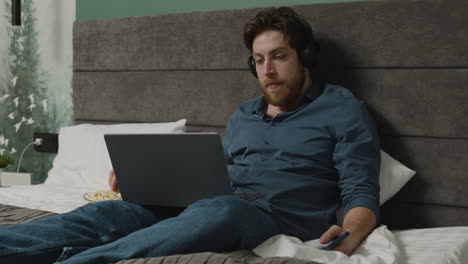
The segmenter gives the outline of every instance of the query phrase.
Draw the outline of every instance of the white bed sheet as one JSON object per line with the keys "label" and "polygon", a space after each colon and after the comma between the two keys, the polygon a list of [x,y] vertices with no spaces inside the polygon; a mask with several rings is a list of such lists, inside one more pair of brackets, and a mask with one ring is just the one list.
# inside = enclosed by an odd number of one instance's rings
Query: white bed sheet
{"label": "white bed sheet", "polygon": [[65,213],[88,203],[83,197],[84,194],[88,192],[97,191],[89,188],[79,187],[70,185],[48,184],[40,184],[36,185],[15,186],[7,187],[4,186],[0,187],[0,203],[5,204],[42,210],[59,213]]}
{"label": "white bed sheet", "polygon": [[449,227],[407,230],[397,231],[392,232],[396,238],[401,251],[401,257],[402,263],[414,264],[425,263],[441,263],[448,264],[457,263],[464,264],[468,263],[468,226],[460,226],[458,227]]}

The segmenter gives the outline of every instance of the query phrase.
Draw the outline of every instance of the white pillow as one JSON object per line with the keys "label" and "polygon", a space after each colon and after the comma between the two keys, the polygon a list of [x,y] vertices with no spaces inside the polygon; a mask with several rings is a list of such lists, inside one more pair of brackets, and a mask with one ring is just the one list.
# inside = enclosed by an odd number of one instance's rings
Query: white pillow
{"label": "white pillow", "polygon": [[404,165],[399,162],[383,151],[381,149],[381,164],[379,177],[380,191],[380,205],[382,205],[402,188],[416,173],[416,172],[408,168]]}
{"label": "white pillow", "polygon": [[58,154],[53,163],[53,167],[49,172],[45,184],[64,184],[89,188],[91,190],[109,189],[108,182],[108,174],[112,167],[111,163],[104,140],[104,134],[139,134],[172,133],[181,133],[185,131],[185,126],[186,120],[183,119],[176,122],[162,123],[114,124],[116,125],[100,125],[84,124],[67,127],[60,129],[59,136],[59,149]]}

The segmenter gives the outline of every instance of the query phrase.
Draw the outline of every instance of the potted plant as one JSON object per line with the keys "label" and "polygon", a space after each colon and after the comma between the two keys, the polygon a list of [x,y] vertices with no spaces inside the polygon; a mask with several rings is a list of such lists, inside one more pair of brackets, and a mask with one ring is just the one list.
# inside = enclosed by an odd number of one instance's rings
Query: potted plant
{"label": "potted plant", "polygon": [[4,169],[9,165],[14,163],[14,161],[10,156],[2,154],[0,154],[0,173]]}

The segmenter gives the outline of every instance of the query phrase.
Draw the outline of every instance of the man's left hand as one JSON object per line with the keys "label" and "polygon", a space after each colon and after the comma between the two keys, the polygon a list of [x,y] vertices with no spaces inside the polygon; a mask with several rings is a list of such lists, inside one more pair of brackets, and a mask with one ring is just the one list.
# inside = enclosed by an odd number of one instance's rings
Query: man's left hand
{"label": "man's left hand", "polygon": [[[354,250],[358,248],[361,242],[361,241],[354,236],[353,235],[350,231],[350,235],[348,236],[344,239],[334,248],[331,250],[338,251],[339,251],[349,256]],[[326,244],[337,238],[339,236],[347,231],[348,230],[345,230],[341,227],[337,225],[333,225],[321,236],[319,242],[323,244]]]}
{"label": "man's left hand", "polygon": [[336,225],[331,226],[320,238],[320,243],[328,243],[342,234],[347,231],[349,231],[350,235],[340,242],[333,250],[341,252],[349,256],[357,249],[364,240],[372,231],[376,225],[376,217],[373,212],[369,209],[364,207],[354,207],[346,214],[343,223],[343,227]]}

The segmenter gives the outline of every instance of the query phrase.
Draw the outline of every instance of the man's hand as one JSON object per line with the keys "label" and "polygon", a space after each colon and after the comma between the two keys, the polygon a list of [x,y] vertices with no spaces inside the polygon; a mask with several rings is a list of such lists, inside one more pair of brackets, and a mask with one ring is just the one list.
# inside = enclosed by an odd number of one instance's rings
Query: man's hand
{"label": "man's hand", "polygon": [[[350,231],[350,235],[343,240],[334,248],[331,250],[338,251],[339,251],[349,256],[360,244],[360,241],[356,241],[356,240],[352,233]],[[323,244],[326,244],[337,238],[342,234],[346,232],[348,230],[345,230],[341,227],[337,225],[333,225],[321,236],[319,242]]]}
{"label": "man's hand", "polygon": [[370,209],[363,207],[356,207],[349,210],[344,219],[343,227],[336,225],[331,226],[325,233],[321,236],[319,241],[324,244],[328,243],[343,233],[349,230],[350,235],[340,242],[333,250],[339,251],[349,256],[359,247],[362,242],[374,229],[376,225],[376,218],[374,214]]}
{"label": "man's hand", "polygon": [[109,185],[112,191],[117,192],[119,192],[119,188],[117,180],[115,176],[115,173],[113,169],[109,172]]}

